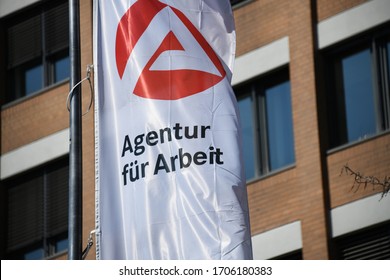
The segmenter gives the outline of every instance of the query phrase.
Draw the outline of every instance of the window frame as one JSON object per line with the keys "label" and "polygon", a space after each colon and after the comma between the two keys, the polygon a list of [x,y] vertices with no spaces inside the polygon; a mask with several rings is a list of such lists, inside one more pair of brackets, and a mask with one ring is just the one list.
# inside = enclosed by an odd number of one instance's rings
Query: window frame
{"label": "window frame", "polygon": [[[390,34],[385,27],[378,30],[372,30],[361,35],[327,48],[322,52],[323,74],[323,80],[325,81],[324,90],[326,105],[326,119],[328,134],[327,143],[328,151],[338,150],[341,147],[353,145],[375,137],[390,130],[390,58],[389,56],[390,50],[385,48],[387,44],[390,49]],[[347,134],[346,106],[344,101],[345,97],[345,93],[341,87],[342,82],[337,80],[343,80],[342,73],[337,73],[337,69],[341,70],[341,66],[337,66],[336,62],[365,49],[368,49],[370,53],[370,70],[372,74],[372,87],[375,121],[375,133],[361,136],[359,139],[349,141]]]}
{"label": "window frame", "polygon": [[[46,31],[51,30],[50,26],[50,19],[56,18],[58,12],[65,17],[61,17],[62,22],[69,22],[68,0],[55,0],[53,1],[45,1],[33,5],[21,11],[6,17],[0,21],[1,36],[4,38],[5,45],[1,51],[4,68],[0,69],[1,79],[5,81],[1,99],[1,105],[8,104],[20,101],[35,95],[46,90],[51,87],[69,80],[69,76],[65,79],[58,81],[55,80],[54,64],[58,58],[69,57],[69,32],[61,32],[56,34],[65,34],[61,38],[59,46],[56,41],[51,40],[54,44],[55,48],[50,50],[49,47],[50,42],[45,38],[54,38],[47,34],[55,34]],[[16,26],[34,18],[38,18],[39,28],[40,54],[35,57],[28,58],[24,61],[18,61],[14,62],[9,58],[8,41],[8,34],[9,30]],[[42,86],[38,89],[31,92],[27,92],[25,86],[26,82],[25,73],[31,65],[40,65],[42,68]],[[17,45],[21,42],[15,41]],[[65,29],[68,30],[68,24]],[[56,14],[51,14],[53,12]]]}
{"label": "window frame", "polygon": [[[288,82],[291,84],[288,67],[281,67],[270,72],[264,75],[262,75],[238,85],[234,86],[234,90],[238,103],[242,98],[251,97],[252,122],[254,127],[252,128],[253,136],[254,169],[254,173],[253,177],[247,178],[248,182],[264,178],[272,175],[276,173],[282,172],[295,166],[296,162],[295,153],[295,145],[294,132],[291,140],[294,154],[294,159],[291,164],[287,164],[279,168],[271,169],[270,156],[270,147],[268,141],[269,132],[267,122],[267,110],[265,93],[267,89]],[[294,126],[291,113],[291,121],[292,131],[294,131]],[[292,114],[292,104],[290,101],[291,112]],[[289,93],[291,99],[291,89]]]}
{"label": "window frame", "polygon": [[[38,250],[42,251],[42,259],[48,259],[52,258],[56,255],[62,254],[66,252],[67,248],[58,251],[56,247],[60,242],[68,239],[68,226],[64,226],[58,227],[58,224],[52,225],[53,218],[50,206],[57,201],[58,197],[53,195],[53,191],[58,191],[57,187],[52,191],[48,190],[54,186],[47,181],[54,176],[54,173],[59,171],[67,178],[69,167],[69,156],[64,156],[6,179],[1,182],[3,186],[1,194],[3,198],[2,200],[3,204],[1,218],[3,224],[7,225],[10,213],[8,208],[9,202],[9,190],[15,187],[20,188],[24,194],[24,188],[32,187],[30,185],[24,186],[24,182],[31,182],[36,180],[40,185],[34,185],[40,193],[37,196],[41,199],[38,201],[34,201],[34,208],[38,208],[42,210],[42,215],[38,219],[43,223],[35,226],[41,232],[34,235],[39,235],[39,238],[33,237],[27,240],[24,240],[23,244],[13,245],[9,249],[8,240],[9,231],[8,226],[3,228],[2,233],[2,254],[5,259],[24,259],[25,256]],[[68,185],[66,181],[64,185],[60,185],[62,191],[68,195]],[[66,218],[62,222],[68,224],[68,211],[61,212],[66,214]],[[61,204],[68,205],[68,196],[67,196]]]}
{"label": "window frame", "polygon": [[[342,235],[332,239],[333,247],[334,247],[332,259],[337,260],[368,260],[379,259],[377,258],[372,258],[372,254],[380,256],[379,260],[383,260],[386,256],[386,261],[390,255],[389,250],[390,246],[389,243],[390,239],[389,235],[390,231],[390,219],[381,223],[376,224],[351,232]],[[370,256],[370,258],[366,257]]]}

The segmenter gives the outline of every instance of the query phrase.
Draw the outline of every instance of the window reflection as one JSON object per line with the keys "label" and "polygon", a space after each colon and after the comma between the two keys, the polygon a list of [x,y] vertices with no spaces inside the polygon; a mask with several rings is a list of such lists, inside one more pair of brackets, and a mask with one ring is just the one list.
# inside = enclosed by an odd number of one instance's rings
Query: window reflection
{"label": "window reflection", "polygon": [[64,239],[62,239],[55,242],[55,251],[56,253],[60,252],[65,251],[68,249],[68,239],[66,238]]}
{"label": "window reflection", "polygon": [[69,72],[70,68],[69,69],[70,66],[69,57],[63,57],[65,58],[58,59],[54,64],[54,73],[55,71],[54,78],[54,83],[59,82],[69,78],[70,74]]}
{"label": "window reflection", "polygon": [[265,92],[266,100],[268,141],[269,163],[271,171],[293,163],[295,160],[294,152],[293,129],[290,90],[290,82],[285,82],[267,89]]}
{"label": "window reflection", "polygon": [[28,95],[37,91],[43,88],[43,66],[41,65],[37,65],[39,66],[36,66],[26,70],[25,75],[25,94]]}
{"label": "window reflection", "polygon": [[43,248],[37,248],[39,249],[32,250],[24,254],[24,259],[27,260],[38,260],[43,259],[44,255],[44,251]]}
{"label": "window reflection", "polygon": [[342,59],[343,89],[344,90],[347,130],[347,139],[349,142],[357,140],[366,136],[374,134],[376,131],[376,125],[374,101],[373,90],[373,86],[371,66],[371,60],[370,49],[365,50],[348,56]]}
{"label": "window reflection", "polygon": [[243,152],[245,171],[247,180],[254,178],[255,174],[254,136],[254,132],[253,130],[254,126],[253,121],[252,100],[251,96],[247,96],[238,100],[238,105],[240,113],[241,128],[242,132]]}
{"label": "window reflection", "polygon": [[241,120],[241,126],[243,138],[244,158],[246,177],[247,180],[262,176],[295,163],[293,129],[290,85],[287,69],[257,80],[235,89],[237,96]]}
{"label": "window reflection", "polygon": [[324,53],[324,60],[326,67],[324,67],[324,76],[326,84],[326,96],[327,102],[326,106],[328,121],[328,144],[330,149],[347,143],[351,143],[371,137],[379,133],[390,129],[390,97],[389,93],[390,75],[390,44],[388,36],[384,38],[381,30],[377,36],[371,36],[371,38],[364,37],[364,40],[357,40],[356,44],[349,42],[342,46],[338,46]]}

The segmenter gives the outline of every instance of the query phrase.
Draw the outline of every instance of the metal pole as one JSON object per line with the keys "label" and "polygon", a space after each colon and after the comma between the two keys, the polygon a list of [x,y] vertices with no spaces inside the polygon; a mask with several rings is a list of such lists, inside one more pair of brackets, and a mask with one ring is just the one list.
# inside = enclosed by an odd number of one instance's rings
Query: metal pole
{"label": "metal pole", "polygon": [[[81,87],[77,86],[73,91],[70,102],[70,141],[69,164],[69,214],[68,237],[69,241],[68,248],[68,260],[80,260],[82,253],[82,149],[81,94]],[[70,87],[71,89],[81,80],[80,65],[80,43],[79,20],[79,0],[69,0],[69,44],[70,66]]]}

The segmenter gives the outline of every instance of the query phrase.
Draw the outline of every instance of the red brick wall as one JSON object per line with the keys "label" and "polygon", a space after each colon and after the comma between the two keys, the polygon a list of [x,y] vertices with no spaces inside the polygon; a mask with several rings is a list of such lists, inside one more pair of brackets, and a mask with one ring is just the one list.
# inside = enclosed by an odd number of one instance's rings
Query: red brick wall
{"label": "red brick wall", "polygon": [[1,130],[2,154],[39,139],[64,129],[69,125],[68,113],[66,106],[66,100],[69,89],[69,84],[63,84],[50,90],[15,105],[9,107],[1,111],[2,125]]}
{"label": "red brick wall", "polygon": [[[95,166],[94,145],[95,141],[94,136],[94,112],[92,107],[90,112],[83,117],[83,198],[83,248],[86,245],[90,231],[95,228]],[[86,73],[86,68],[88,64],[93,64],[92,47],[92,1],[80,1],[80,26],[81,30],[80,34],[81,40],[81,59],[82,77],[85,77]],[[83,96],[84,112],[89,105],[90,92],[88,84],[86,82],[83,87]],[[95,259],[95,245],[91,249],[87,259]]]}
{"label": "red brick wall", "polygon": [[320,160],[319,137],[317,116],[314,59],[312,14],[311,7],[311,1],[294,0],[296,1],[289,1],[291,10],[289,24],[290,60],[290,71],[293,117],[295,141],[295,145],[297,169],[297,188],[302,188],[301,192],[297,194],[301,197],[300,211],[302,224],[303,254],[305,259],[324,259],[328,258],[327,250],[326,235],[325,212],[323,200],[323,192]]}
{"label": "red brick wall", "polygon": [[[294,130],[296,163],[294,167],[249,184],[248,189],[252,233],[257,234],[300,219],[302,225],[303,253],[305,259],[328,259],[325,214],[324,191],[327,187],[322,180],[316,100],[313,42],[313,30],[311,0],[256,0],[234,11],[237,36],[237,54],[241,55],[285,36],[289,36],[290,56],[290,74]],[[5,153],[43,137],[69,127],[69,115],[66,108],[66,100],[69,84],[64,84],[1,111],[1,153]],[[354,193],[350,191],[352,181],[349,176],[339,176],[341,167],[346,163],[357,170],[364,170],[364,174],[382,177],[388,175],[390,140],[389,134],[330,154],[327,159],[331,200],[331,208],[336,207],[371,194],[370,190]],[[95,212],[94,175],[94,117],[93,110],[83,118],[83,246],[85,246],[90,230],[94,229]],[[80,1],[81,27],[81,59],[82,77],[84,77],[87,64],[92,64],[92,1]],[[319,21],[364,2],[364,0],[341,0],[335,1],[317,0],[317,12]],[[83,87],[83,107],[85,112],[89,102],[89,88],[86,83]],[[89,253],[88,259],[95,259],[94,246]]]}
{"label": "red brick wall", "polygon": [[365,190],[363,185],[358,189],[351,189],[354,182],[354,177],[346,174],[341,175],[341,170],[343,166],[347,164],[352,169],[356,172],[360,172],[362,175],[369,176],[374,176],[381,180],[390,175],[390,134],[388,133],[381,136],[376,137],[372,139],[340,150],[329,155],[327,161],[329,173],[329,181],[331,197],[331,207],[334,208],[344,204],[374,194],[372,193],[381,192],[381,188],[372,189],[374,187],[368,186]]}
{"label": "red brick wall", "polygon": [[369,0],[317,0],[317,9],[318,21],[321,21],[336,14],[344,11],[354,7],[368,1]]}
{"label": "red brick wall", "polygon": [[289,1],[262,0],[260,1],[254,1],[234,11],[237,41],[237,54],[238,56],[251,50],[255,49],[287,35],[288,25]]}
{"label": "red brick wall", "polygon": [[[1,112],[1,153],[3,154],[64,129],[69,128],[69,113],[66,106],[66,102],[69,89],[69,83],[64,83],[25,100],[6,107]],[[94,165],[95,161],[94,156],[94,111],[92,107],[91,111],[82,118],[83,152],[83,247],[85,246],[88,238],[89,232],[95,228],[95,182]],[[86,77],[86,68],[88,64],[93,64],[92,51],[92,1],[80,1],[80,16],[81,62],[82,78]],[[83,103],[83,112],[86,112],[91,98],[89,85],[85,82],[82,87]],[[94,247],[89,254],[88,259],[95,259]],[[67,256],[59,256],[58,259],[63,259]]]}
{"label": "red brick wall", "polygon": [[[323,180],[319,142],[319,131],[317,113],[313,40],[313,28],[317,27],[312,21],[312,13],[317,13],[319,21],[356,6],[367,1],[361,0],[339,1],[317,0],[316,11],[312,11],[310,0],[272,1],[254,1],[242,8],[235,10],[237,34],[237,54],[241,55],[275,40],[285,36],[289,36],[290,60],[290,75],[295,143],[296,166],[292,168],[257,181],[248,185],[251,225],[253,234],[258,234],[293,221],[300,220],[302,225],[303,253],[305,259],[328,259],[327,251],[326,216],[328,211],[324,199],[328,186]],[[328,169],[329,181],[330,207],[334,208],[380,191],[365,190],[361,189],[356,193],[350,191],[353,182],[351,176],[339,176],[342,166],[346,163],[357,170],[363,170],[368,175],[374,175],[380,178],[389,175],[390,157],[390,137],[388,134],[336,152],[328,156],[326,170]]]}
{"label": "red brick wall", "polygon": [[237,48],[239,55],[285,36],[289,36],[290,58],[290,75],[295,144],[296,167],[258,181],[248,186],[252,233],[257,234],[299,219],[302,225],[303,253],[305,259],[328,259],[327,244],[324,206],[317,119],[313,45],[313,30],[311,4],[310,0],[274,1],[255,1],[235,11],[237,31]]}

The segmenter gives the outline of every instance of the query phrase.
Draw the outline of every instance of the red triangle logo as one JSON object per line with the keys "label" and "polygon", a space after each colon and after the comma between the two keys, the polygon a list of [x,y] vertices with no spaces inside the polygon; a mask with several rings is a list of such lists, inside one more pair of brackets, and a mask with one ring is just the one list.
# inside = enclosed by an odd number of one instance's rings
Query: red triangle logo
{"label": "red triangle logo", "polygon": [[[133,90],[134,94],[146,98],[164,100],[175,100],[196,94],[214,86],[222,80],[226,75],[223,65],[214,51],[203,36],[185,15],[177,9],[156,0],[140,0],[133,4],[119,22],[116,37],[116,61],[118,73],[122,80],[129,59],[136,45],[146,33],[155,31],[151,26],[152,20],[157,17],[163,18],[169,16],[170,28],[158,47],[150,57],[141,72]],[[146,34],[150,38],[154,38],[152,34]],[[172,30],[177,26],[177,30]]]}

